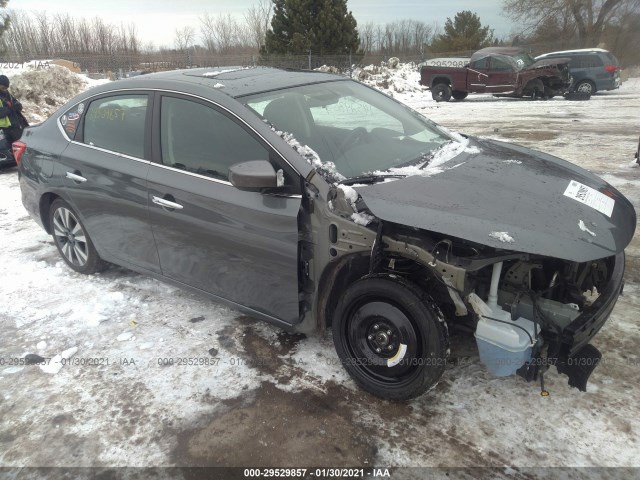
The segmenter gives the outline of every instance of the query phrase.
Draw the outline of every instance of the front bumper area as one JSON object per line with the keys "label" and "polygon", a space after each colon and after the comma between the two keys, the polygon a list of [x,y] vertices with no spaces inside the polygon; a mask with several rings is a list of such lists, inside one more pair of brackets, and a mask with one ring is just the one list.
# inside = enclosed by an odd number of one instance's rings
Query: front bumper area
{"label": "front bumper area", "polygon": [[566,375],[570,386],[577,388],[581,391],[586,391],[587,382],[600,360],[602,356],[598,349],[589,343],[607,321],[623,289],[624,283],[625,256],[623,251],[611,258],[610,267],[612,271],[609,281],[605,289],[591,306],[574,320],[558,335],[554,335],[550,338],[544,337],[548,342],[547,347],[543,353],[540,349],[536,351],[531,361],[526,363],[517,373],[528,381],[535,381],[549,366],[556,366],[558,373]]}

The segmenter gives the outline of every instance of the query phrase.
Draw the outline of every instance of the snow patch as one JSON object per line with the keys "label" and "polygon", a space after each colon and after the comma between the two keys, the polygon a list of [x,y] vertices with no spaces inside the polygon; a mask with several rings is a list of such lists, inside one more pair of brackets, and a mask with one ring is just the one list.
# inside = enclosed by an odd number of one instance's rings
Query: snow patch
{"label": "snow patch", "polygon": [[273,131],[282,138],[326,179],[333,184],[345,179],[345,177],[337,171],[335,164],[332,162],[323,162],[318,154],[311,148],[306,145],[303,145],[290,133],[277,130],[272,125],[272,131]]}
{"label": "snow patch", "polygon": [[125,332],[117,336],[116,340],[121,342],[131,340],[133,337],[133,333],[131,332]]}
{"label": "snow patch", "polygon": [[518,164],[518,165],[522,164],[522,161],[518,160],[505,160],[500,162],[500,163],[507,164]]}
{"label": "snow patch", "polygon": [[589,230],[583,220],[579,220],[578,227],[579,225],[580,230],[581,230],[588,233],[590,235],[594,237],[597,235],[593,232],[594,231]]}
{"label": "snow patch", "polygon": [[514,237],[510,236],[508,232],[496,232],[498,231],[489,233],[489,237],[493,238],[500,241],[500,242],[507,243],[513,243],[515,242]]}
{"label": "snow patch", "polygon": [[375,220],[375,217],[369,214],[360,212],[361,213],[356,213],[352,214],[350,218],[357,224],[364,226],[368,225],[370,223],[374,220]]}
{"label": "snow patch", "polygon": [[216,83],[213,87],[217,89],[225,88],[225,85],[220,83]]}
{"label": "snow patch", "polygon": [[216,71],[206,72],[201,75],[204,77],[216,77],[222,74],[234,72],[244,70],[248,68],[232,68],[234,69],[229,69],[218,71]]}

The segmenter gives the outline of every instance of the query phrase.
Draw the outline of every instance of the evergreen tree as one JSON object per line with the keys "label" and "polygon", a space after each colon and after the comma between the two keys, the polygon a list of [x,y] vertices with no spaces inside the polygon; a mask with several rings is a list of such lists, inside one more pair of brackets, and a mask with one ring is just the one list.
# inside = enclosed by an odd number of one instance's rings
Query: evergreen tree
{"label": "evergreen tree", "polygon": [[357,52],[359,41],[356,21],[351,12],[347,10],[347,0],[274,0],[274,13],[271,23],[271,27],[267,32],[262,53],[267,54],[277,53],[304,54],[310,49],[320,54]]}
{"label": "evergreen tree", "polygon": [[470,11],[463,11],[456,14],[453,21],[448,17],[444,27],[445,33],[438,36],[436,40],[433,42],[432,49],[437,52],[452,52],[477,50],[491,45],[493,41],[493,31],[489,26],[483,27],[478,16]]}

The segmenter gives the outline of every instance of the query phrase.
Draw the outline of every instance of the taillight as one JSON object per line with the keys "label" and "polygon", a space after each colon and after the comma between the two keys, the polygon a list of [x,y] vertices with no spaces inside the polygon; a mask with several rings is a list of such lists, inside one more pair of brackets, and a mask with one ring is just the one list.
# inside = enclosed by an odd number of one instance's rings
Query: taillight
{"label": "taillight", "polygon": [[12,143],[12,152],[17,164],[19,164],[21,160],[22,156],[25,151],[27,146],[24,142],[20,141],[16,141]]}
{"label": "taillight", "polygon": [[612,65],[607,65],[605,66],[604,67],[605,71],[609,72],[610,73],[615,73],[618,69],[616,66]]}

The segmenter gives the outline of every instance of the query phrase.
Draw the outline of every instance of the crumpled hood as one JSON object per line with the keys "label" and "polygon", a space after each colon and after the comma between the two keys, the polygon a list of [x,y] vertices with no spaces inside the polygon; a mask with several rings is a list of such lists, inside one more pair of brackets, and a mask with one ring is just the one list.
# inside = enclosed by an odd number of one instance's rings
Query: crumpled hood
{"label": "crumpled hood", "polygon": [[571,58],[560,57],[562,58],[555,58],[541,59],[537,61],[533,64],[527,67],[528,70],[545,67],[560,65],[568,64],[570,62]]}
{"label": "crumpled hood", "polygon": [[356,188],[371,212],[380,219],[464,239],[491,247],[582,262],[610,256],[622,251],[632,239],[636,224],[636,213],[630,202],[619,192],[603,180],[583,169],[561,159],[523,147],[489,140],[471,139],[470,146],[478,146],[480,153],[461,153],[443,167],[454,167],[432,176],[413,176],[394,181]]}

